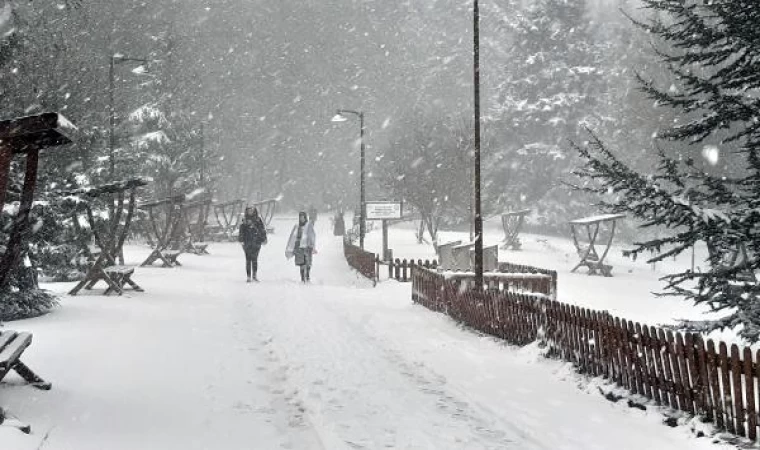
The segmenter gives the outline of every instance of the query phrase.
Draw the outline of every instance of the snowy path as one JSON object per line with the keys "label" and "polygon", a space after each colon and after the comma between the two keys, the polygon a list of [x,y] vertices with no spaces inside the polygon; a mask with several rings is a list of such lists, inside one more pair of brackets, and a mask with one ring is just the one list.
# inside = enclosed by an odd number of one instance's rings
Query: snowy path
{"label": "snowy path", "polygon": [[[88,295],[63,299],[63,307],[50,316],[11,324],[35,332],[35,340],[26,360],[55,386],[49,393],[12,385],[0,386],[0,404],[35,427],[33,437],[10,436],[7,427],[0,427],[0,449],[25,449],[5,444],[11,439],[35,449],[47,433],[44,450],[137,449],[439,449],[683,449],[718,448],[682,429],[670,429],[660,424],[661,417],[609,403],[600,396],[579,389],[566,366],[537,358],[533,349],[513,349],[460,328],[447,319],[410,303],[409,284],[385,283],[375,288],[346,269],[339,243],[322,223],[312,285],[304,286],[297,282],[297,269],[283,258],[286,223],[277,223],[278,231],[262,251],[259,284],[245,284],[239,247],[234,244],[214,244],[209,257],[184,256],[182,269],[139,269],[135,279],[148,290],[119,298]],[[137,248],[129,257],[137,263],[146,250]]]}

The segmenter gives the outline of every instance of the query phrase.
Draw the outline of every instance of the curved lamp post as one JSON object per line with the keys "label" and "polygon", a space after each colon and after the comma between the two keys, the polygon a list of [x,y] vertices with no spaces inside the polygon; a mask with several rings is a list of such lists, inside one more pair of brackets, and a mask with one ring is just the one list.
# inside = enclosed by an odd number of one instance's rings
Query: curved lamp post
{"label": "curved lamp post", "polygon": [[366,217],[365,186],[365,153],[364,136],[365,132],[364,119],[364,113],[360,111],[347,110],[343,109],[339,109],[334,117],[332,118],[332,122],[344,122],[348,120],[346,114],[354,115],[359,118],[360,124],[360,217],[359,230],[360,248],[364,250],[364,240],[366,227],[365,224]]}
{"label": "curved lamp post", "polygon": [[10,166],[13,155],[20,154],[26,154],[26,163],[23,188],[18,212],[14,220],[9,240],[0,261],[0,291],[6,289],[10,272],[16,266],[21,250],[23,235],[27,230],[29,225],[29,216],[33,201],[33,197],[37,176],[39,152],[42,148],[64,145],[72,142],[71,137],[76,131],[76,127],[61,115],[57,113],[44,113],[39,115],[12,119],[0,122],[0,208],[4,206],[10,171]]}

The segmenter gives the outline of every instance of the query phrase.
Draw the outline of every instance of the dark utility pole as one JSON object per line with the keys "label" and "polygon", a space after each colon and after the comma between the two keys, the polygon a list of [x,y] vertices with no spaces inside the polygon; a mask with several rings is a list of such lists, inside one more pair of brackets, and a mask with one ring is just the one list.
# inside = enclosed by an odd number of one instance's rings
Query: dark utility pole
{"label": "dark utility pole", "polygon": [[358,111],[339,109],[336,116],[331,120],[334,122],[343,122],[347,120],[345,116],[347,114],[351,114],[357,116],[360,121],[360,215],[359,232],[360,248],[364,250],[364,239],[366,231],[366,207],[365,184],[365,148],[364,137],[365,133],[364,116],[363,111]]}
{"label": "dark utility pole", "polygon": [[474,0],[473,20],[474,40],[474,123],[474,130],[475,134],[474,139],[474,191],[475,195],[474,204],[475,213],[474,222],[475,244],[475,282],[477,290],[482,290],[483,286],[483,230],[481,206],[481,145],[480,124],[481,120],[480,107],[480,76],[479,53],[479,5],[478,0]]}
{"label": "dark utility pole", "polygon": [[364,250],[364,241],[366,229],[366,206],[365,183],[365,151],[364,136],[365,132],[364,123],[364,116],[363,112],[359,112],[360,124],[360,210],[360,222],[359,226],[360,242],[360,248]]}

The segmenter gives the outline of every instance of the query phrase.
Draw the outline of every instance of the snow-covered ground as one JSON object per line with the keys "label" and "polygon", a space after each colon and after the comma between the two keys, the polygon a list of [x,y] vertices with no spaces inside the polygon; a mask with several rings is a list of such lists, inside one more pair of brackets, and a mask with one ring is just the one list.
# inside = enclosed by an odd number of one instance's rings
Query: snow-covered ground
{"label": "snow-covered ground", "polygon": [[[461,328],[441,314],[433,313],[410,302],[410,285],[386,281],[376,288],[350,271],[343,258],[340,238],[332,237],[325,219],[318,226],[319,249],[310,286],[300,285],[296,268],[284,258],[285,235],[291,223],[277,220],[277,231],[261,254],[260,284],[245,284],[241,249],[235,244],[212,244],[209,256],[182,255],[183,268],[139,268],[134,278],[147,292],[107,298],[95,292],[62,299],[62,307],[46,317],[6,324],[9,328],[33,331],[35,341],[24,355],[25,362],[54,385],[51,392],[37,392],[10,375],[0,387],[0,404],[13,415],[34,426],[30,436],[0,425],[0,449],[88,450],[293,449],[642,449],[715,449],[721,446],[695,436],[685,427],[667,428],[656,411],[645,412],[610,402],[578,379],[566,364],[543,359],[533,347],[518,349]],[[136,265],[148,252],[148,248],[131,246],[126,257]],[[61,293],[71,285],[51,285]],[[526,256],[536,247],[527,240]]]}
{"label": "snow-covered ground", "polygon": [[[615,241],[605,261],[613,266],[613,277],[587,276],[587,268],[581,268],[575,273],[570,272],[579,260],[568,229],[567,238],[543,236],[532,234],[521,234],[522,250],[499,250],[499,260],[551,269],[558,272],[558,300],[565,303],[574,304],[597,310],[606,310],[617,316],[650,325],[674,324],[680,319],[701,320],[716,316],[703,306],[698,307],[680,297],[654,295],[663,291],[664,285],[660,278],[669,273],[691,267],[691,252],[680,255],[676,261],[671,259],[656,264],[654,268],[643,259],[634,261],[622,255],[622,250],[630,247]],[[394,258],[433,259],[437,256],[431,244],[417,244],[413,223],[401,223],[390,228],[389,247],[394,250]],[[492,219],[484,225],[485,246],[500,244],[504,236],[499,219]],[[366,236],[365,248],[380,255],[382,247],[382,235],[378,227]],[[453,232],[443,231],[439,239],[441,243],[457,240],[467,242],[469,238],[468,232]],[[734,331],[728,331],[711,333],[711,338],[743,344]],[[698,269],[706,258],[706,249],[697,247],[694,266]],[[387,271],[381,268],[381,277],[387,277]]]}

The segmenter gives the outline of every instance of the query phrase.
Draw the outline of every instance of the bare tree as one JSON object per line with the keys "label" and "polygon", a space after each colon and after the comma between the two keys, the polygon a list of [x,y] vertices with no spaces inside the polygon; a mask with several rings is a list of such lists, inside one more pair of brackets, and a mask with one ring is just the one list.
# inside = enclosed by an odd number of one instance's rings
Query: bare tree
{"label": "bare tree", "polygon": [[471,186],[465,168],[471,152],[471,145],[466,128],[455,121],[444,118],[429,119],[424,113],[414,113],[394,128],[388,148],[385,153],[382,179],[386,188],[397,198],[401,199],[419,213],[421,220],[420,228],[417,233],[418,242],[423,243],[425,230],[430,235],[432,244],[437,248],[439,227],[444,221],[458,223],[467,218],[465,213],[468,209]]}

